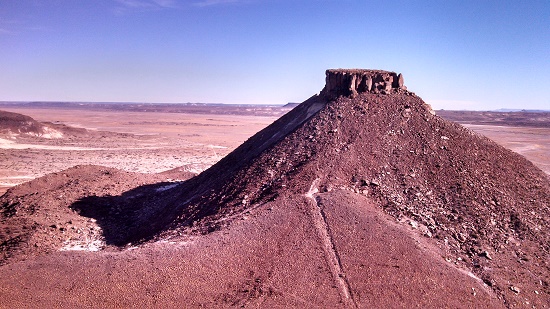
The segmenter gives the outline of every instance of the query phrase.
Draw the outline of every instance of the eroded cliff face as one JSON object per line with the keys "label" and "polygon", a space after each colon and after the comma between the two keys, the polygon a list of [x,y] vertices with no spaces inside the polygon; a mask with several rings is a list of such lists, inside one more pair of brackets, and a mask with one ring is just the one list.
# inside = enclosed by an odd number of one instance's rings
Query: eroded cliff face
{"label": "eroded cliff face", "polygon": [[331,98],[336,98],[340,96],[349,96],[354,97],[359,93],[365,93],[365,92],[386,94],[392,92],[396,92],[400,90],[406,90],[402,74],[398,74],[394,72],[379,70],[349,69],[330,69],[326,71],[326,84],[324,88],[321,92],[321,95]]}

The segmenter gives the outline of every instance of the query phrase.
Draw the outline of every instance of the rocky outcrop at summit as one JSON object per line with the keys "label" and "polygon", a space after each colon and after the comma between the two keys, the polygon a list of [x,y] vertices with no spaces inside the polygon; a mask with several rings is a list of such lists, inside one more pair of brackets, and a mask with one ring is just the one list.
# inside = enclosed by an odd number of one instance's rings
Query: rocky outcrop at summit
{"label": "rocky outcrop at summit", "polygon": [[402,74],[398,74],[394,72],[379,70],[345,69],[330,69],[326,71],[326,84],[320,95],[333,99],[342,96],[347,96],[356,97],[358,93],[378,93],[387,94],[391,92],[396,92],[400,90],[406,90],[406,86],[404,86],[404,80]]}

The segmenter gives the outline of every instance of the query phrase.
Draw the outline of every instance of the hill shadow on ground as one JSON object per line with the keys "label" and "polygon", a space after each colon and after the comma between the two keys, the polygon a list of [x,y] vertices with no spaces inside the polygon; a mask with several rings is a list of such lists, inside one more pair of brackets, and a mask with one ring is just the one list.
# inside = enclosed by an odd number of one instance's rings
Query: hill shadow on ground
{"label": "hill shadow on ground", "polygon": [[96,220],[96,224],[102,229],[104,238],[107,245],[122,246],[132,243],[150,239],[165,228],[167,223],[174,219],[169,216],[164,217],[151,218],[150,222],[144,226],[142,218],[148,215],[146,203],[149,199],[153,198],[158,199],[163,193],[183,184],[185,181],[180,182],[161,182],[153,184],[142,185],[115,196],[101,196],[93,195],[84,197],[78,200],[69,206],[73,210],[82,216]]}

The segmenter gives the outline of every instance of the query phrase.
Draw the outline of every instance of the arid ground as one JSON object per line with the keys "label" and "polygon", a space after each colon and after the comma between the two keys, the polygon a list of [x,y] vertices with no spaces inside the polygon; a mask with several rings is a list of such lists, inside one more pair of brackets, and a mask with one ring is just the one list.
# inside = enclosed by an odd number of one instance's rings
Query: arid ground
{"label": "arid ground", "polygon": [[[275,120],[289,109],[273,107],[269,110],[249,108],[239,110],[237,114],[233,106],[220,106],[213,110],[206,107],[182,107],[175,109],[159,108],[155,110],[104,108],[49,104],[42,104],[38,107],[15,105],[2,105],[0,109],[30,116],[38,121],[60,123],[93,131],[107,131],[99,135],[83,135],[66,138],[53,138],[21,137],[16,141],[0,135],[0,194],[12,186],[53,172],[57,172],[77,165],[92,164],[111,167],[133,172],[155,173],[183,166],[190,172],[200,172],[219,160],[255,133]],[[537,113],[522,117],[520,122],[509,119],[495,123],[505,115],[510,115],[515,113],[488,113],[481,117],[470,117],[473,112],[443,111],[441,116],[458,122],[471,129],[524,156],[550,175],[550,127],[541,124],[550,124],[548,113]]]}
{"label": "arid ground", "polygon": [[[523,158],[474,133],[437,117],[422,100],[399,86],[388,93],[365,93],[332,99],[328,84],[323,96],[314,96],[295,109],[192,106],[150,110],[150,106],[71,106],[66,104],[10,105],[1,109],[33,117],[20,123],[19,134],[4,128],[1,138],[2,178],[5,188],[45,175],[38,179],[15,187],[2,196],[2,277],[0,281],[0,307],[177,307],[354,308],[410,306],[467,308],[548,307],[550,292],[548,278],[548,126],[531,125],[495,118],[496,123],[476,122],[470,116],[460,120],[468,127],[525,156],[547,173],[543,173]],[[445,118],[462,117],[461,112],[446,113]],[[216,163],[213,167],[194,178],[190,177]],[[43,129],[34,120],[48,125]]]}
{"label": "arid ground", "polygon": [[524,156],[549,175],[550,173],[550,112],[485,112],[463,111],[438,111],[437,114],[447,119],[457,122],[474,131],[484,135],[495,141],[503,146],[512,150]]}
{"label": "arid ground", "polygon": [[0,109],[30,116],[40,122],[62,123],[72,127],[83,128],[100,134],[82,134],[61,138],[46,138],[22,135],[14,139],[7,136],[0,136],[0,194],[12,186],[53,172],[57,172],[77,165],[92,164],[111,167],[133,172],[152,173],[160,172],[183,166],[191,172],[200,172],[219,160],[252,135],[275,120],[288,109],[278,108],[272,115],[260,114],[251,109],[240,114],[227,114],[232,108],[217,110],[211,115],[208,110],[188,113],[130,111],[115,109],[94,109],[48,106],[39,108],[27,107],[4,107]]}

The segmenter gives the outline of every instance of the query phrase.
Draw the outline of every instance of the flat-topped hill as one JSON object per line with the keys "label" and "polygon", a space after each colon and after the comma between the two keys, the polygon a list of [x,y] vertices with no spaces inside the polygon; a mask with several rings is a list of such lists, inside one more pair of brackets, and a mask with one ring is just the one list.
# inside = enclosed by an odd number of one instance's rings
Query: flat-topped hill
{"label": "flat-topped hill", "polygon": [[[114,197],[82,196],[66,210],[96,221],[108,251],[119,247],[120,253],[105,255],[92,254],[79,255],[79,262],[69,262],[71,255],[49,255],[36,265],[66,265],[75,269],[86,268],[86,278],[95,278],[92,286],[65,280],[51,268],[42,271],[41,280],[57,282],[63,287],[79,286],[79,294],[97,300],[97,290],[108,291],[124,282],[129,285],[157,273],[163,274],[141,283],[151,295],[136,295],[132,289],[118,288],[116,296],[127,304],[172,305],[183,301],[193,307],[259,306],[264,307],[453,307],[457,308],[490,307],[548,306],[550,299],[550,182],[548,176],[524,158],[457,124],[438,117],[422,99],[405,89],[401,74],[377,70],[327,70],[327,84],[319,95],[313,96],[252,137],[208,170],[184,182],[131,190]],[[4,196],[0,202],[5,209],[25,209],[28,197],[22,194]],[[25,267],[7,264],[2,281],[21,276]],[[8,292],[0,304],[14,304],[20,295],[15,289]],[[48,304],[68,304],[72,298],[61,300],[42,294]],[[107,279],[102,262],[108,260],[117,267],[107,269],[116,279]],[[9,222],[18,216],[4,211],[1,222]],[[106,305],[116,297],[108,293],[97,305]]]}

